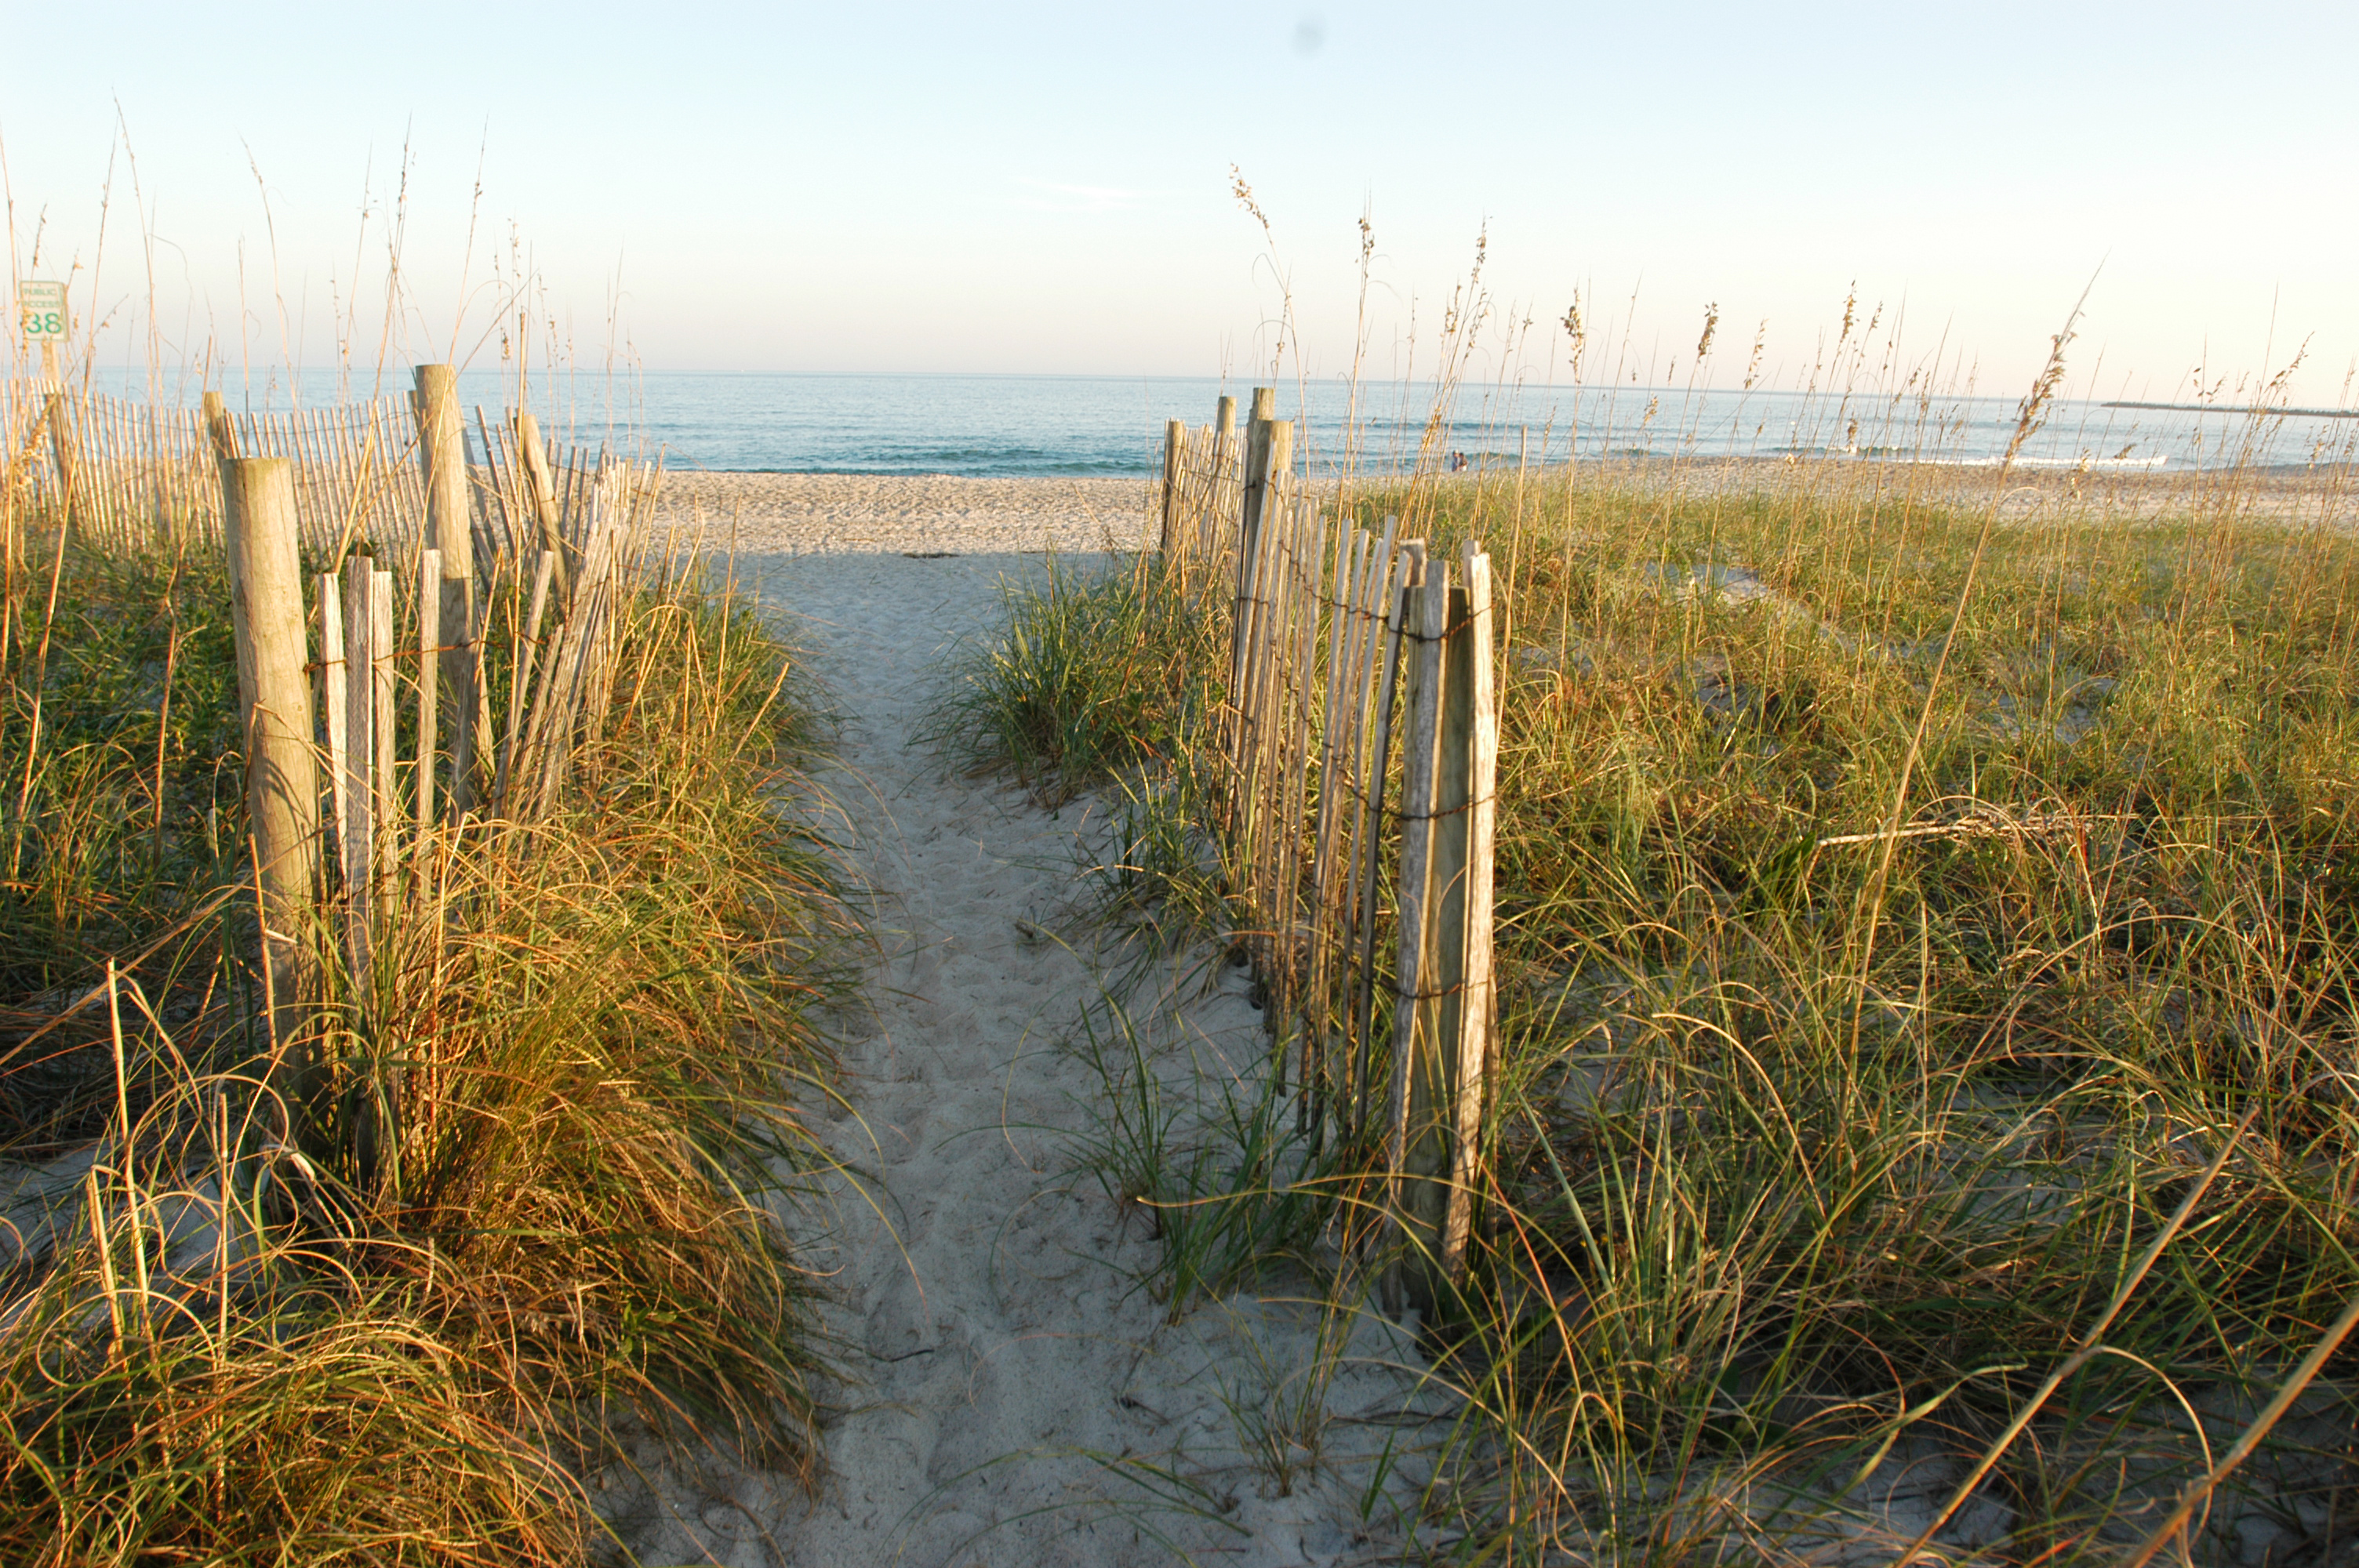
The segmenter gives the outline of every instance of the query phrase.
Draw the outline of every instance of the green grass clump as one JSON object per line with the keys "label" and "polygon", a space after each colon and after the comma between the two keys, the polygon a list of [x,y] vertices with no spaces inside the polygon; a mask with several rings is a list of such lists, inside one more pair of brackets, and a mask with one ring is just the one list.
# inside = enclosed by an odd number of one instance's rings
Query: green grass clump
{"label": "green grass clump", "polygon": [[[8,1153],[27,1162],[97,1140],[61,1165],[56,1253],[16,1264],[0,1325],[0,1398],[11,1411],[12,1444],[0,1460],[0,1558],[31,1563],[153,1562],[576,1563],[598,1530],[582,1484],[636,1430],[690,1454],[711,1444],[815,1483],[816,1282],[798,1265],[778,1220],[820,1155],[799,1112],[832,1068],[813,1009],[845,989],[848,923],[824,849],[799,825],[800,773],[817,722],[786,651],[728,595],[693,585],[642,593],[621,616],[613,711],[559,812],[529,828],[473,823],[410,851],[399,914],[380,934],[372,973],[341,973],[331,933],[313,933],[330,979],[303,1103],[276,1099],[250,1027],[257,1008],[251,908],[240,918],[241,767],[203,728],[225,700],[227,641],[201,619],[204,579],[182,572],[181,643],[170,684],[129,705],[108,643],[55,626],[43,730],[110,763],[74,771],[42,751],[23,836],[47,846],[82,833],[81,882],[25,877],[10,915],[51,945],[13,984],[80,991],[121,959],[114,995],[60,1024],[54,998],[8,992],[9,1075],[47,1074],[12,1098]],[[163,836],[107,825],[141,778],[108,727],[150,735],[167,721]],[[168,567],[69,554],[60,603],[103,607],[122,584],[170,582]],[[30,728],[11,723],[2,762],[21,777]],[[12,643],[13,715],[27,710],[31,673]],[[173,935],[221,888],[231,903]],[[81,917],[60,933],[40,920],[50,906]]]}
{"label": "green grass clump", "polygon": [[1214,672],[1224,668],[1225,606],[1206,604],[1201,612],[1162,576],[1152,557],[1139,557],[1104,569],[1050,560],[1038,580],[1004,582],[1005,628],[959,662],[924,738],[946,745],[973,766],[1010,771],[1045,804],[1055,804],[1144,764],[1159,773],[1194,752],[1217,696]]}

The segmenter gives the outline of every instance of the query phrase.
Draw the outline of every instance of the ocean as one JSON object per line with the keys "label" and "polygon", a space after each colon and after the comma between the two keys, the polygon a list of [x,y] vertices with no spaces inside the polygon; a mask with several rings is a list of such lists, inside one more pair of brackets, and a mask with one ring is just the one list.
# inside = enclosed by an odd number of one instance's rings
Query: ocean
{"label": "ocean", "polygon": [[[1209,424],[1223,393],[1245,400],[1250,387],[1212,378],[649,373],[570,375],[529,388],[545,430],[582,441],[664,451],[669,465],[718,470],[998,476],[1146,474],[1159,466],[1166,419]],[[1350,428],[1362,470],[1406,467],[1427,443],[1436,461],[1462,453],[1472,466],[1600,458],[1916,460],[1983,467],[1997,462],[2017,430],[2017,400],[1641,387],[1462,386],[1445,420],[1435,420],[1432,386],[1364,384]],[[2280,469],[2353,460],[2359,419],[2117,407],[2060,400],[2017,454],[2018,467],[2173,471],[2241,464]],[[1343,462],[1351,389],[1338,379],[1278,384],[1278,415],[1297,420],[1295,451],[1320,472]],[[462,372],[462,400],[498,416],[515,384],[494,372]],[[231,399],[259,411],[292,403],[283,375],[258,386],[223,385]],[[305,405],[334,400],[334,373],[307,373],[295,389]]]}

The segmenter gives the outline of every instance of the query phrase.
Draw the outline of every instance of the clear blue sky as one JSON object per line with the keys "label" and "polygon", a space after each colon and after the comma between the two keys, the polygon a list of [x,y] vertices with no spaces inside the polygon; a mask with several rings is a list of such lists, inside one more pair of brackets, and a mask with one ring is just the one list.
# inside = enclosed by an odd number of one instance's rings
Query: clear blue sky
{"label": "clear blue sky", "polygon": [[[2359,345],[2359,5],[1937,5],[1004,6],[69,5],[6,0],[0,103],[19,269],[41,221],[44,276],[77,259],[74,306],[122,309],[102,358],[137,356],[148,289],[118,105],[152,234],[167,350],[278,357],[280,297],[312,363],[332,356],[331,288],[364,295],[358,357],[375,361],[390,204],[408,138],[407,291],[391,359],[437,357],[469,351],[488,325],[512,239],[520,241],[582,364],[603,354],[610,306],[642,363],[677,369],[1249,374],[1266,355],[1277,290],[1261,231],[1228,193],[1231,163],[1253,183],[1289,273],[1312,372],[1340,371],[1351,356],[1358,217],[1371,211],[1378,249],[1372,335],[1378,369],[1391,368],[1413,303],[1426,335],[1487,223],[1490,287],[1547,324],[1581,291],[1597,325],[1668,367],[1690,354],[1708,302],[1723,312],[1716,379],[1734,381],[1765,318],[1771,367],[1799,374],[1856,278],[1863,307],[1906,305],[1908,349],[1976,363],[1983,390],[2016,394],[2100,262],[2074,368],[2081,385],[2164,395],[2206,356],[2218,374],[2277,368],[2310,336],[2303,397],[2336,401]],[[110,155],[117,160],[102,276],[90,287]],[[483,198],[471,269],[462,265],[480,157]],[[1534,366],[1561,340],[1535,329]]]}

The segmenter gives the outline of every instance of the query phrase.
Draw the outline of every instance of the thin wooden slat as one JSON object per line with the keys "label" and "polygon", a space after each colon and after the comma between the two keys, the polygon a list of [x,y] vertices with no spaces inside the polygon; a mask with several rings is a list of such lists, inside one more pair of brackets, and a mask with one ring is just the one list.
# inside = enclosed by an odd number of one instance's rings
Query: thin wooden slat
{"label": "thin wooden slat", "polygon": [[160,541],[152,503],[152,463],[148,427],[154,410],[151,404],[125,402],[118,413],[120,453],[117,483],[124,536],[136,547],[153,547]]}
{"label": "thin wooden slat", "polygon": [[203,451],[201,426],[197,411],[183,409],[159,416],[159,447],[166,464],[164,483],[170,527],[185,531],[191,543],[209,542],[214,534],[207,490],[201,478]]}
{"label": "thin wooden slat", "polygon": [[592,514],[590,495],[594,476],[592,465],[587,453],[576,447],[566,453],[565,460],[569,475],[565,522],[569,542],[586,556],[592,535]]}
{"label": "thin wooden slat", "polygon": [[1242,760],[1244,735],[1242,726],[1250,710],[1246,694],[1246,675],[1255,642],[1253,620],[1259,589],[1254,574],[1258,570],[1260,537],[1254,518],[1240,503],[1234,564],[1236,584],[1232,612],[1234,633],[1230,680],[1232,730],[1223,737],[1224,750]]}
{"label": "thin wooden slat", "polygon": [[442,567],[440,552],[430,546],[419,551],[417,602],[414,611],[418,630],[418,682],[416,750],[413,783],[416,848],[422,867],[434,827],[436,786]]}
{"label": "thin wooden slat", "polygon": [[505,814],[515,819],[531,819],[538,815],[542,753],[554,741],[559,723],[555,708],[561,667],[581,628],[570,605],[551,633],[551,645],[541,663],[511,776],[511,790],[517,794]]}
{"label": "thin wooden slat", "polygon": [[422,481],[418,479],[408,422],[387,399],[369,405],[365,472],[370,492],[368,528],[373,537],[407,554],[423,544],[419,531],[424,514]]}
{"label": "thin wooden slat", "polygon": [[645,577],[647,557],[652,544],[658,498],[664,470],[664,457],[659,449],[657,457],[650,462],[626,461],[626,472],[629,476],[629,518],[628,548],[625,560],[627,572],[634,578]]}
{"label": "thin wooden slat", "polygon": [[593,743],[602,739],[612,694],[613,662],[617,633],[614,619],[620,598],[620,577],[625,569],[630,547],[630,464],[618,460],[610,467],[593,498],[593,506],[612,541],[605,568],[607,612],[592,652],[585,683],[584,726],[586,739]]}
{"label": "thin wooden slat", "polygon": [[[1240,553],[1241,587],[1233,706],[1235,713],[1234,822],[1233,832],[1242,863],[1240,878],[1249,931],[1259,923],[1260,860],[1266,825],[1263,808],[1264,759],[1269,725],[1264,696],[1270,586],[1274,581],[1274,531],[1263,529],[1250,534],[1251,549]],[[1258,939],[1249,935],[1248,946]]]}
{"label": "thin wooden slat", "polygon": [[1266,621],[1259,695],[1264,739],[1261,752],[1259,922],[1264,931],[1266,989],[1282,993],[1287,914],[1283,907],[1283,879],[1292,823],[1287,799],[1294,733],[1291,708],[1291,663],[1296,615],[1295,514],[1290,486],[1273,483],[1265,497],[1264,528],[1272,540],[1269,613]]}
{"label": "thin wooden slat", "polygon": [[369,572],[374,715],[372,731],[374,801],[371,877],[375,889],[372,900],[382,918],[391,919],[394,892],[393,867],[397,863],[398,815],[396,794],[397,654],[394,605],[395,574],[372,568]]}
{"label": "thin wooden slat", "polygon": [[[1261,532],[1268,542],[1255,664],[1255,815],[1253,919],[1259,933],[1261,977],[1266,990],[1273,981],[1277,949],[1275,895],[1280,823],[1277,813],[1285,749],[1282,654],[1288,603],[1287,594],[1288,559],[1283,489],[1274,485],[1265,493]],[[1278,499],[1274,507],[1269,497],[1274,491]]]}
{"label": "thin wooden slat", "polygon": [[1273,494],[1278,504],[1278,612],[1273,619],[1269,696],[1272,709],[1269,816],[1271,830],[1267,900],[1277,993],[1291,1006],[1296,914],[1293,875],[1299,855],[1300,803],[1299,762],[1306,736],[1301,682],[1308,661],[1301,648],[1305,595],[1304,535],[1311,524],[1291,484]]}
{"label": "thin wooden slat", "polygon": [[[315,579],[316,614],[321,645],[321,684],[332,804],[331,819],[341,838],[349,817],[350,768],[346,747],[348,740],[346,657],[342,587],[336,573],[324,573]],[[341,858],[349,873],[351,856],[347,848]]]}
{"label": "thin wooden slat", "polygon": [[[1297,989],[1299,906],[1295,873],[1300,837],[1300,764],[1305,731],[1301,686],[1307,662],[1302,655],[1304,510],[1289,493],[1279,523],[1281,536],[1280,612],[1277,622],[1272,699],[1276,710],[1272,736],[1275,746],[1270,816],[1272,828],[1267,924],[1272,934],[1272,973],[1268,989],[1278,1007],[1274,1021],[1290,1017]],[[1281,1058],[1277,1072],[1282,1085],[1286,1071]]]}
{"label": "thin wooden slat", "polygon": [[371,450],[366,422],[361,407],[348,406],[339,409],[334,419],[330,455],[332,490],[336,497],[339,551],[348,551],[365,541],[373,554],[381,546],[391,547],[373,525],[371,498],[365,474],[367,457]]}
{"label": "thin wooden slat", "polygon": [[364,1000],[371,983],[375,923],[377,798],[375,786],[377,654],[374,571],[366,557],[354,557],[343,578],[345,657],[342,674],[344,741],[338,763],[340,844],[344,884],[347,957],[353,987]]}
{"label": "thin wooden slat", "polygon": [[1420,995],[1432,841],[1432,821],[1442,652],[1449,580],[1447,563],[1430,565],[1410,601],[1412,632],[1404,633],[1408,669],[1404,701],[1408,717],[1401,802],[1398,881],[1396,892],[1398,925],[1390,1123],[1387,1139],[1387,1167],[1397,1196],[1408,1134],[1408,1098]]}
{"label": "thin wooden slat", "polygon": [[549,449],[540,434],[536,416],[527,409],[518,407],[512,416],[523,493],[539,551],[556,553],[553,583],[560,600],[564,599],[571,577],[557,494],[550,474]]}
{"label": "thin wooden slat", "polygon": [[1254,776],[1251,811],[1254,826],[1250,918],[1256,934],[1258,975],[1266,992],[1273,981],[1277,946],[1274,915],[1277,824],[1277,806],[1284,745],[1280,662],[1287,602],[1286,589],[1287,563],[1283,503],[1272,508],[1266,492],[1260,532],[1266,543],[1251,683],[1255,718],[1252,748]]}
{"label": "thin wooden slat", "polygon": [[1275,821],[1278,827],[1273,926],[1278,935],[1278,1019],[1291,1019],[1304,979],[1306,929],[1302,900],[1304,831],[1313,731],[1311,694],[1316,676],[1316,654],[1326,529],[1316,504],[1298,493],[1291,501],[1288,542],[1288,622],[1280,655],[1285,676],[1278,692],[1283,705],[1278,737],[1284,750]]}
{"label": "thin wooden slat", "polygon": [[[1240,530],[1235,646],[1232,663],[1232,733],[1227,751],[1240,761],[1235,773],[1236,822],[1234,827],[1245,857],[1248,898],[1258,896],[1257,873],[1264,825],[1261,810],[1269,725],[1266,710],[1266,677],[1276,583],[1276,532],[1250,515]],[[1273,461],[1272,444],[1265,439],[1260,455],[1266,470]]]}
{"label": "thin wooden slat", "polygon": [[508,543],[504,496],[500,494],[496,456],[490,438],[488,421],[480,404],[474,409],[483,449],[481,462],[471,450],[464,459],[471,519],[478,560],[485,563],[481,568],[486,579],[496,575],[503,565],[515,565],[519,559]]}
{"label": "thin wooden slat", "polygon": [[[1406,557],[1395,549],[1397,518],[1386,516],[1357,613],[1359,648],[1351,656],[1359,683],[1346,778],[1352,797],[1343,863],[1345,881],[1343,939],[1346,981],[1342,1004],[1347,1056],[1343,1091],[1345,1123],[1356,1139],[1363,1126],[1367,1044],[1371,1027],[1363,1000],[1372,995],[1375,881],[1362,868],[1376,865],[1375,840],[1381,834],[1381,810],[1386,764],[1383,731],[1389,723],[1392,661],[1397,651],[1398,579],[1405,573]],[[1353,954],[1359,954],[1357,975],[1353,969]]]}

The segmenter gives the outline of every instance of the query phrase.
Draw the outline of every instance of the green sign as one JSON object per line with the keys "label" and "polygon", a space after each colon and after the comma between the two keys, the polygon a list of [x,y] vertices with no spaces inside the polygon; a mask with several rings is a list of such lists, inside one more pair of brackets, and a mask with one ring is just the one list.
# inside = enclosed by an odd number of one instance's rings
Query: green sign
{"label": "green sign", "polygon": [[20,322],[23,334],[28,341],[63,343],[69,336],[65,283],[53,281],[20,280],[17,292]]}

